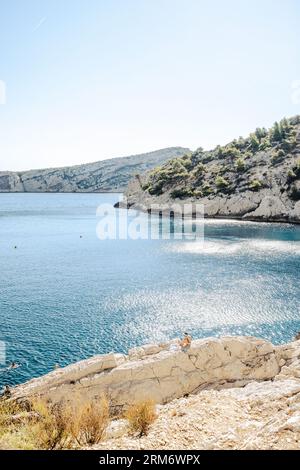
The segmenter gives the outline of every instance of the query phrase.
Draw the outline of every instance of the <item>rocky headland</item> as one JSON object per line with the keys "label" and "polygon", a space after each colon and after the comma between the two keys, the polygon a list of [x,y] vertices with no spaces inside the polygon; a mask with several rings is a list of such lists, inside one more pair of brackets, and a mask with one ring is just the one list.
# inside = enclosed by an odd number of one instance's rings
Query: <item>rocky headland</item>
{"label": "rocky headland", "polygon": [[[187,353],[176,348],[177,340],[162,344],[150,344],[131,349],[127,355],[112,353],[93,357],[54,371],[13,388],[12,399],[23,400],[37,396],[45,398],[55,403],[80,397],[98,400],[103,394],[108,398],[110,407],[116,418],[110,423],[103,441],[97,445],[98,449],[272,449],[299,448],[300,436],[300,340],[276,346],[267,341],[252,337],[233,336],[218,338],[195,339]],[[117,417],[122,411],[132,404],[144,399],[153,399],[157,405],[158,417],[144,437],[134,436],[128,432],[126,420]]]}
{"label": "rocky headland", "polygon": [[143,154],[104,160],[92,163],[68,167],[34,170],[19,172],[0,172],[0,192],[97,192],[122,191],[126,188],[129,181],[135,174],[146,171],[164,163],[170,159],[178,156],[182,156],[189,149],[178,147],[171,147]]}
{"label": "rocky headland", "polygon": [[300,223],[300,115],[277,123],[270,129],[258,128],[247,138],[239,138],[222,147],[218,146],[210,151],[205,151],[201,148],[182,157],[174,159],[145,174],[137,176],[130,182],[123,207],[147,211],[154,206],[158,209],[172,206],[173,213],[180,212],[183,204],[197,203],[204,205],[204,216],[214,218],[230,218],[259,221]]}

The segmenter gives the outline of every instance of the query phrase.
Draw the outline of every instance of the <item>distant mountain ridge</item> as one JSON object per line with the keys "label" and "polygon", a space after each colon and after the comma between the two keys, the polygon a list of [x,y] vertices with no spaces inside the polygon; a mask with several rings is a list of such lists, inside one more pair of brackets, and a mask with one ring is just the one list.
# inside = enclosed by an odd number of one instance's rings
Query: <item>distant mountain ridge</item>
{"label": "distant mountain ridge", "polygon": [[129,181],[135,174],[142,173],[165,163],[170,159],[184,155],[190,149],[178,147],[171,147],[147,153],[104,160],[91,163],[67,167],[32,170],[20,172],[9,172],[11,171],[0,172],[0,192],[99,192],[122,191],[126,188]]}

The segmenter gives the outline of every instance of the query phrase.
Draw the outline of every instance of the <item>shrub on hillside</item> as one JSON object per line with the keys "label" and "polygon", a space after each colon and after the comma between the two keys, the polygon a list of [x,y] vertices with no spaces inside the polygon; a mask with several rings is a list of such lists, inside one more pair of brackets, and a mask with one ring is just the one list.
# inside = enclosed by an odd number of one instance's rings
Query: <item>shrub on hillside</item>
{"label": "shrub on hillside", "polygon": [[292,170],[294,169],[289,169],[287,173],[287,178],[288,182],[290,182],[296,179],[297,177],[296,173]]}
{"label": "shrub on hillside", "polygon": [[155,420],[157,416],[155,408],[155,403],[151,400],[146,400],[137,403],[129,407],[125,414],[125,417],[128,421],[130,430],[135,433],[138,433],[140,437],[147,434],[148,430],[150,426]]}
{"label": "shrub on hillside", "polygon": [[295,135],[295,130],[294,125],[290,124],[292,123],[285,118],[279,122],[275,122],[269,133],[270,134],[270,138],[272,142],[279,143],[285,140],[286,139],[292,139]]}
{"label": "shrub on hillside", "polygon": [[[217,146],[215,150],[215,154],[218,159],[228,159],[231,161],[233,161],[240,156],[241,152],[240,152],[239,148],[232,143],[225,146],[226,147]],[[238,145],[237,141],[235,145]]]}
{"label": "shrub on hillside", "polygon": [[268,135],[268,133],[267,129],[263,127],[264,128],[256,128],[255,132],[254,133],[258,140],[260,141]]}
{"label": "shrub on hillside", "polygon": [[294,171],[297,177],[300,176],[300,161],[299,159],[296,163],[295,168],[294,166]]}
{"label": "shrub on hillside", "polygon": [[227,180],[221,176],[217,176],[215,182],[215,183],[218,189],[219,188],[224,188],[228,187],[229,184]]}
{"label": "shrub on hillside", "polygon": [[155,183],[156,184],[150,185],[148,186],[148,190],[149,194],[154,195],[161,195],[163,192],[163,188],[164,182],[161,180],[160,180]]}
{"label": "shrub on hillside", "polygon": [[259,148],[260,151],[266,150],[270,148],[271,147],[271,143],[269,137],[266,137],[264,138],[260,141]]}
{"label": "shrub on hillside", "polygon": [[202,177],[205,172],[205,165],[202,163],[198,163],[194,169],[193,172],[193,176],[198,179],[198,178]]}
{"label": "shrub on hillside", "polygon": [[250,144],[253,151],[255,152],[259,149],[259,145],[260,143],[258,138],[257,137],[253,132],[251,135],[250,133]]}
{"label": "shrub on hillside", "polygon": [[243,159],[242,158],[238,158],[236,164],[236,170],[239,172],[243,172],[245,169],[245,163]]}
{"label": "shrub on hillside", "polygon": [[193,191],[193,195],[195,198],[199,198],[203,197],[203,192],[199,189],[194,189]]}
{"label": "shrub on hillside", "polygon": [[186,198],[191,197],[194,195],[193,189],[188,187],[186,188],[177,188],[173,190],[170,194],[171,198],[175,199],[177,198],[182,199]]}
{"label": "shrub on hillside", "polygon": [[201,189],[202,194],[205,196],[206,196],[210,195],[213,191],[211,187],[208,183],[204,183]]}
{"label": "shrub on hillside", "polygon": [[253,155],[254,154],[250,151],[247,151],[243,153],[243,158],[246,159],[250,159]]}
{"label": "shrub on hillside", "polygon": [[280,162],[285,158],[286,154],[283,149],[276,150],[278,151],[273,152],[271,159],[273,164],[279,163]]}
{"label": "shrub on hillside", "polygon": [[98,443],[102,440],[108,424],[110,416],[109,413],[109,405],[106,398],[102,397],[101,399],[92,401],[83,402],[80,407],[75,409],[72,415],[74,417],[71,421],[72,424],[70,430],[72,435],[80,445],[93,445]]}
{"label": "shrub on hillside", "polygon": [[291,136],[293,137],[287,138],[282,140],[281,145],[281,149],[282,147],[283,151],[287,152],[287,153],[292,151],[295,147],[297,145],[297,141],[295,136]]}
{"label": "shrub on hillside", "polygon": [[251,181],[249,186],[250,188],[251,189],[255,191],[259,190],[262,186],[262,184],[259,180],[255,179]]}
{"label": "shrub on hillside", "polygon": [[72,440],[69,430],[71,419],[70,411],[64,404],[55,404],[55,405],[48,403],[44,400],[37,400],[32,403],[32,409],[38,414],[38,418],[31,428],[32,435],[38,449],[55,450],[65,449],[72,446],[71,442]]}
{"label": "shrub on hillside", "polygon": [[32,449],[51,450],[69,449],[84,445],[90,445],[99,442],[102,438],[109,421],[109,412],[107,400],[102,399],[97,402],[75,402],[73,406],[65,403],[53,404],[41,399],[36,399],[30,405],[30,411],[22,409],[18,405],[5,400],[0,400],[0,449],[11,449],[28,450]]}

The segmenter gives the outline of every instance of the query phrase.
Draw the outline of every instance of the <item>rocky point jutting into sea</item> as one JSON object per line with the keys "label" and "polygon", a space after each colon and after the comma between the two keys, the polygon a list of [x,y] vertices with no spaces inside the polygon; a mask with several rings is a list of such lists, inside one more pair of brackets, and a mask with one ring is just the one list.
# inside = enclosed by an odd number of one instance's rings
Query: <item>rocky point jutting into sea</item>
{"label": "rocky point jutting into sea", "polygon": [[55,403],[76,398],[98,399],[105,394],[114,413],[119,412],[133,403],[150,397],[157,403],[158,417],[146,436],[139,438],[129,434],[124,419],[117,418],[110,423],[104,441],[97,447],[104,449],[120,448],[125,449],[215,449],[298,448],[300,439],[300,341],[274,346],[270,342],[254,337],[233,336],[193,340],[189,351],[173,350],[175,340],[162,344],[149,344],[129,350],[128,355],[113,353],[93,357],[54,371],[12,389],[12,398],[19,400],[40,396],[46,398]]}
{"label": "rocky point jutting into sea", "polygon": [[270,129],[258,128],[247,138],[239,138],[222,147],[218,146],[210,151],[205,151],[201,148],[184,156],[170,161],[143,175],[137,175],[129,185],[123,206],[135,209],[147,210],[155,204],[158,208],[174,205],[174,213],[184,203],[203,203],[205,217],[228,218],[261,221],[300,223],[300,115],[277,123]]}

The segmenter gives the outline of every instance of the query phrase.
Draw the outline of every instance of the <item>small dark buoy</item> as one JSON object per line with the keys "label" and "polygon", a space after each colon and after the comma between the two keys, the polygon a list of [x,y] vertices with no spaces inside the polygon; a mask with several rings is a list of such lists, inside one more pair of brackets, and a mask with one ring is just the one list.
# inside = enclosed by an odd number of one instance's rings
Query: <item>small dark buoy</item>
{"label": "small dark buoy", "polygon": [[14,249],[17,249],[17,246],[14,246]]}
{"label": "small dark buoy", "polygon": [[80,234],[80,238],[83,238],[82,234],[81,236]]}

